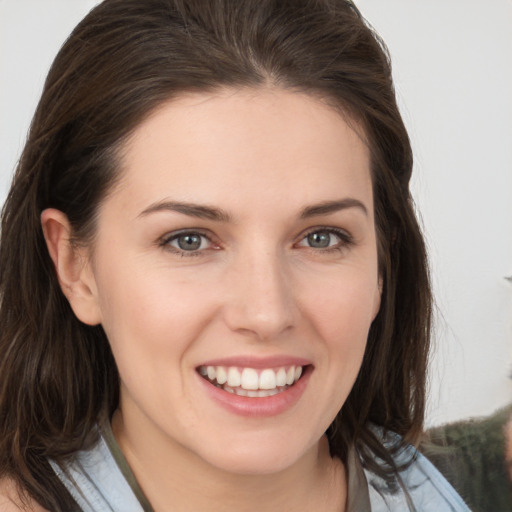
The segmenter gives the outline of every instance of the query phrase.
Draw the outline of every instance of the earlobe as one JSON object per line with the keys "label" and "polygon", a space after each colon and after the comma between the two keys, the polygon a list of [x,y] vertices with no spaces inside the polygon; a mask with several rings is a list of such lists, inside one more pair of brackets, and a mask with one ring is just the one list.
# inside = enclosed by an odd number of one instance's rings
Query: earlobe
{"label": "earlobe", "polygon": [[61,289],[78,319],[87,324],[94,325],[101,323],[101,317],[97,299],[96,287],[88,256],[85,249],[77,247],[71,242],[71,227],[67,216],[62,212],[56,209],[49,208],[44,210],[41,215],[41,224],[48,251],[53,263]]}

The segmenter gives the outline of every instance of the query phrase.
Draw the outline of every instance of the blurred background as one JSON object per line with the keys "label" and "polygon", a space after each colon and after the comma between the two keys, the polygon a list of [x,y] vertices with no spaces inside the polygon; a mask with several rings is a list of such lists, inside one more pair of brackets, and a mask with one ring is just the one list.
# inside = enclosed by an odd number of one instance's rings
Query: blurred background
{"label": "blurred background", "polygon": [[[412,140],[415,157],[415,168],[412,188],[429,247],[437,308],[434,354],[432,360],[427,425],[435,425],[464,418],[485,415],[512,401],[512,195],[512,0],[491,0],[485,3],[475,0],[355,0],[358,7],[384,39],[391,53],[399,103]],[[74,26],[99,1],[93,0],[0,0],[0,204],[3,202],[51,61]]]}

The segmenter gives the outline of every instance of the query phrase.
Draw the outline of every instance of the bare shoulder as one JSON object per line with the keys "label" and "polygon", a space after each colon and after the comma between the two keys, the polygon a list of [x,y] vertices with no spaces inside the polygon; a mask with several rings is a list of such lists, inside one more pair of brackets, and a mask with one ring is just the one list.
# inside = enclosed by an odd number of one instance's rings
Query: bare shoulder
{"label": "bare shoulder", "polygon": [[3,512],[49,512],[33,500],[29,499],[22,502],[19,496],[17,488],[13,480],[7,477],[0,477],[0,510]]}

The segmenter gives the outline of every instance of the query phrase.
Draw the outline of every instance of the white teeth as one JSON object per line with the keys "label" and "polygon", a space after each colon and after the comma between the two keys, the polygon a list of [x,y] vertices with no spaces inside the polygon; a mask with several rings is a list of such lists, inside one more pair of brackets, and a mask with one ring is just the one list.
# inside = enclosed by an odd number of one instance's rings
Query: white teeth
{"label": "white teeth", "polygon": [[269,368],[261,370],[257,370],[252,368],[246,368],[215,366],[202,366],[198,368],[199,374],[226,391],[232,393],[242,396],[257,397],[265,397],[272,396],[285,390],[296,382],[302,376],[303,367],[298,365],[296,366],[291,366],[287,369],[283,367],[276,370]]}
{"label": "white teeth", "polygon": [[227,382],[228,378],[225,368],[221,367],[217,367],[216,376],[217,383],[222,385],[223,384]]}
{"label": "white teeth", "polygon": [[[240,387],[236,388],[232,388],[228,386],[224,386],[221,388],[229,393],[234,394],[239,396],[250,397],[252,398],[257,397],[264,397],[273,396],[283,391],[283,390],[274,389],[272,390],[246,390]],[[287,387],[284,389],[288,389]]]}
{"label": "white teeth", "polygon": [[264,390],[270,390],[276,388],[276,375],[274,371],[270,369],[265,369],[267,370],[263,370],[259,378],[259,389]]}
{"label": "white teeth", "polygon": [[286,385],[286,372],[284,368],[280,368],[276,375],[276,384],[278,387],[282,387]]}
{"label": "white teeth", "polygon": [[239,387],[241,383],[241,375],[237,368],[233,367],[229,367],[227,374],[228,376],[228,380],[227,382],[229,386],[234,387]]}
{"label": "white teeth", "polygon": [[257,390],[259,387],[259,380],[257,371],[251,368],[245,368],[242,372],[241,379],[241,387],[247,390]]}

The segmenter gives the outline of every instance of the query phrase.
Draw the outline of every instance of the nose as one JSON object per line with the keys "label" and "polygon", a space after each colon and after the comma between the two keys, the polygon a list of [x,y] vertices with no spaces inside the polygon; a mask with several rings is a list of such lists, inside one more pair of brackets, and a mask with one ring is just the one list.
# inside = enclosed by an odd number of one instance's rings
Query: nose
{"label": "nose", "polygon": [[297,309],[294,298],[292,279],[286,265],[279,256],[269,251],[262,251],[258,253],[253,252],[246,257],[240,257],[240,261],[234,264],[231,269],[229,278],[226,282],[228,288],[225,295],[227,299],[224,305],[224,315],[225,321],[231,330],[262,340],[274,339],[294,326],[297,320]]}

